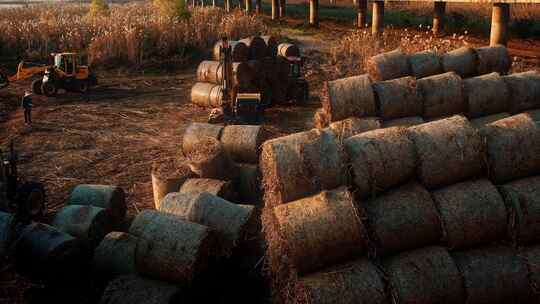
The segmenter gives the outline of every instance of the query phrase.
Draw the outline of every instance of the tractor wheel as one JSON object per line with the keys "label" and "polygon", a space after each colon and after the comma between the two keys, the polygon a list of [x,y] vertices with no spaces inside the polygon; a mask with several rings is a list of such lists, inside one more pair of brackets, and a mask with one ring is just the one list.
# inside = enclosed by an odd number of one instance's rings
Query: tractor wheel
{"label": "tractor wheel", "polygon": [[46,210],[46,196],[44,188],[41,183],[31,182],[25,182],[18,190],[15,199],[16,204],[17,212],[22,215],[28,217],[33,220],[37,220],[43,216]]}
{"label": "tractor wheel", "polygon": [[33,81],[31,85],[32,91],[34,94],[38,95],[42,95],[42,79],[37,79]]}
{"label": "tractor wheel", "polygon": [[47,82],[42,83],[41,89],[44,95],[48,97],[52,97],[56,96],[58,89],[54,83],[49,81]]}
{"label": "tractor wheel", "polygon": [[88,91],[89,87],[88,81],[84,80],[78,80],[76,86],[77,92],[82,93],[86,93]]}
{"label": "tractor wheel", "polygon": [[3,88],[8,86],[9,84],[9,80],[7,76],[1,71],[0,72],[0,88]]}

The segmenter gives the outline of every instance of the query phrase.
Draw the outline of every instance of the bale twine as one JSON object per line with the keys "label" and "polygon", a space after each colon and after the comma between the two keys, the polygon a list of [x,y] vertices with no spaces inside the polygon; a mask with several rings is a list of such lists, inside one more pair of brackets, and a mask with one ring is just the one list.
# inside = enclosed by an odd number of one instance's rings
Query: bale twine
{"label": "bale twine", "polygon": [[468,105],[467,117],[474,118],[504,112],[509,110],[510,100],[509,90],[506,84],[498,73],[492,73],[464,80],[464,90]]}
{"label": "bale twine", "polygon": [[366,259],[361,259],[348,264],[330,268],[320,272],[306,276],[300,279],[296,285],[295,292],[295,303],[311,303],[315,304],[330,303],[353,304],[384,304],[389,303],[385,290],[381,271],[371,262]]}
{"label": "bale twine", "polygon": [[442,247],[427,247],[421,249],[405,252],[387,259],[383,265],[390,283],[391,291],[395,303],[434,303],[443,304],[464,303],[465,297],[465,292],[463,288],[463,281],[455,264],[447,250]]}
{"label": "bale twine", "polygon": [[329,121],[336,121],[355,116],[357,117],[376,116],[376,105],[375,98],[371,82],[368,75],[361,75],[340,79],[333,81],[325,82],[322,94],[322,104]]}
{"label": "bale twine", "polygon": [[[248,60],[250,51],[248,47],[245,43],[238,41],[228,41],[230,46],[231,46],[231,53],[232,61],[235,62],[243,62]],[[213,52],[213,59],[219,62],[220,58],[220,48],[222,44],[221,40],[214,45]]]}
{"label": "bale twine", "polygon": [[249,59],[252,60],[260,60],[266,57],[267,51],[267,46],[265,42],[261,37],[257,36],[253,36],[239,40],[239,42],[243,42],[249,49]]}
{"label": "bale twine", "polygon": [[416,155],[412,141],[408,139],[405,133],[405,129],[396,127],[370,131],[351,137],[345,141],[345,150],[352,167],[354,178],[354,183],[357,188],[356,194],[360,197],[367,197],[378,191],[383,191],[411,179],[414,175],[417,161]]}
{"label": "bale twine", "polygon": [[193,173],[194,173],[201,178],[208,178],[224,180],[231,180],[235,178],[236,174],[232,169],[232,163],[221,142],[211,137],[204,137],[200,139],[200,144],[191,151],[187,158],[187,164]]}
{"label": "bale twine", "polygon": [[503,200],[496,187],[489,181],[485,179],[482,179],[455,184],[432,192],[432,196],[439,211],[443,225],[443,240],[450,248],[462,248],[498,240],[506,239],[507,219],[507,211]]}
{"label": "bale twine", "polygon": [[511,102],[510,107],[510,113],[517,113],[531,109],[540,108],[540,72],[536,71],[529,71],[510,75],[502,77],[510,89],[510,98]]}
{"label": "bale twine", "polygon": [[353,136],[372,130],[379,129],[381,125],[379,118],[373,117],[368,117],[362,118],[352,117],[340,121],[334,122],[330,124],[328,129],[332,131],[336,136],[340,144],[343,144],[343,141]]}
{"label": "bale twine", "polygon": [[436,52],[432,51],[422,51],[409,56],[409,60],[411,68],[412,76],[418,79],[434,75],[441,74],[442,70],[441,61],[439,56]]}
{"label": "bale twine", "polygon": [[461,77],[465,78],[477,75],[477,71],[476,67],[477,63],[477,56],[475,50],[469,47],[463,47],[446,53],[441,56],[441,61],[444,72],[454,72]]}
{"label": "bale twine", "polygon": [[67,205],[83,205],[99,207],[106,209],[109,217],[112,221],[113,225],[117,225],[125,219],[127,208],[124,191],[121,187],[108,185],[81,184],[75,187],[71,193],[67,201]]}
{"label": "bale twine", "polygon": [[468,121],[464,116],[453,116],[452,117],[427,123],[407,129],[409,136],[414,143],[419,160],[419,164],[417,168],[417,174],[424,186],[430,189],[445,186],[477,176],[481,175],[485,173],[484,145],[482,138],[478,132]]}
{"label": "bale twine", "polygon": [[158,208],[163,197],[169,193],[173,192],[177,192],[185,181],[194,176],[194,175],[189,166],[185,163],[185,159],[167,159],[153,164],[151,174],[154,202],[154,206]]}
{"label": "bale twine", "polygon": [[0,211],[0,261],[8,255],[10,246],[15,236],[14,237],[15,228],[17,223],[14,216],[11,214]]}
{"label": "bale twine", "polygon": [[536,245],[531,247],[525,248],[523,254],[526,260],[529,276],[531,295],[530,303],[540,303],[540,245]]}
{"label": "bale twine", "polygon": [[466,112],[467,106],[463,90],[463,81],[458,75],[452,72],[451,72],[420,79],[416,82],[423,98],[423,117],[426,119],[439,117]]}
{"label": "bale twine", "polygon": [[82,240],[92,248],[95,248],[104,237],[108,233],[113,230],[113,224],[105,209],[88,205],[69,205],[64,207],[57,213],[52,222],[52,226],[63,232],[67,233]]}
{"label": "bale twine", "polygon": [[205,192],[209,193],[213,195],[217,196],[229,201],[236,201],[237,197],[237,194],[231,181],[224,181],[215,179],[201,178],[190,178],[185,181],[181,186],[178,192],[186,194],[199,194]]}
{"label": "bale twine", "polygon": [[191,102],[195,105],[205,108],[217,108],[222,106],[223,89],[221,85],[218,85],[210,83],[197,82],[191,89]]}
{"label": "bale twine", "polygon": [[209,193],[192,194],[178,193],[170,193],[164,198],[158,211],[175,215],[185,220],[207,226],[215,232],[223,251],[227,253],[236,245],[246,239],[247,235],[250,231],[249,225],[253,223],[254,210],[254,206],[233,204],[223,199]]}
{"label": "bale twine", "polygon": [[261,181],[261,174],[258,165],[239,163],[235,163],[235,166],[238,173],[237,186],[239,196],[238,198],[240,202],[251,204],[258,205],[262,198]]}
{"label": "bale twine", "polygon": [[521,244],[528,243],[540,240],[540,177],[539,176],[518,180],[499,186],[499,189],[503,196],[510,215],[510,222],[509,224],[510,232],[514,241]]}
{"label": "bale twine", "polygon": [[261,37],[264,41],[266,45],[266,56],[269,57],[276,57],[278,52],[278,40],[273,36],[267,35],[265,36],[261,36]]}
{"label": "bale twine", "polygon": [[201,144],[200,141],[205,137],[210,137],[219,140],[223,129],[223,126],[213,124],[192,122],[187,128],[185,132],[183,137],[182,148],[184,155],[189,155],[193,149],[197,147]]}
{"label": "bale twine", "polygon": [[382,127],[384,128],[399,127],[406,128],[417,125],[422,124],[425,122],[423,118],[419,116],[414,116],[410,117],[407,117],[384,121]]}
{"label": "bale twine", "polygon": [[[135,235],[140,232],[140,237],[137,243],[135,257],[136,266],[138,272],[149,277],[159,278],[175,282],[186,283],[190,282],[194,276],[203,270],[213,247],[213,236],[209,228],[199,224],[186,221],[177,216],[152,210],[144,210],[135,219],[129,232]],[[154,215],[143,215],[146,213],[154,213]]]}
{"label": "bale twine", "polygon": [[221,141],[225,150],[235,162],[258,163],[259,160],[260,148],[262,144],[267,138],[268,134],[262,126],[250,125],[229,125],[224,128],[221,137]]}
{"label": "bale twine", "polygon": [[330,123],[330,119],[322,107],[315,112],[313,120],[314,120],[314,128],[316,128],[320,129],[328,127]]}
{"label": "bale twine", "polygon": [[487,125],[496,121],[506,118],[510,117],[510,113],[502,112],[504,113],[500,113],[486,116],[478,117],[480,118],[471,119],[470,122],[476,129],[481,129]]}
{"label": "bale twine", "polygon": [[287,57],[300,57],[300,50],[296,45],[289,43],[280,43],[277,48],[277,52],[278,56]]}
{"label": "bale twine", "polygon": [[455,253],[454,252],[453,257],[462,274],[467,296],[466,303],[488,303],[492,304],[501,303],[528,303],[529,283],[527,266],[525,260],[517,255],[513,248],[489,246]]}
{"label": "bale twine", "polygon": [[407,55],[403,53],[401,49],[397,49],[392,51],[384,53],[379,54],[370,58],[367,63],[367,71],[372,80],[377,81],[381,81],[404,77],[405,76],[411,75],[410,68],[410,64]]}
{"label": "bale twine", "polygon": [[480,130],[487,143],[487,155],[489,167],[489,175],[491,180],[497,184],[519,178],[535,175],[540,172],[540,129],[530,115],[526,114],[518,114],[489,124]]}
{"label": "bale twine", "polygon": [[46,224],[36,223],[32,223],[23,230],[20,237],[16,243],[16,251],[15,255],[17,270],[22,274],[35,281],[55,283],[67,283],[75,281],[81,277],[86,261],[87,257],[80,242],[72,236]]}
{"label": "bale twine", "polygon": [[491,46],[476,48],[475,51],[478,59],[477,66],[477,71],[479,75],[487,74],[493,72],[497,72],[501,74],[507,74],[512,64],[512,61],[509,55],[506,47],[502,45],[494,45],[496,46]]}
{"label": "bale twine", "polygon": [[417,248],[437,242],[441,236],[441,225],[438,213],[428,191],[417,183],[410,183],[392,190],[375,199],[370,200],[364,203],[367,214],[368,224],[368,230],[370,233],[370,239],[375,243],[376,256],[382,256],[398,252],[409,249]]}
{"label": "bale twine", "polygon": [[111,232],[106,235],[99,245],[94,251],[93,262],[93,268],[101,277],[113,277],[124,274],[136,273],[135,260],[135,251],[138,238],[127,233],[121,232]]}
{"label": "bale twine", "polygon": [[167,304],[172,303],[175,296],[179,291],[179,287],[176,284],[148,279],[135,274],[124,275],[115,279],[108,284],[101,298],[100,304]]}
{"label": "bale twine", "polygon": [[265,191],[265,205],[270,207],[291,201],[314,194],[322,190],[335,188],[346,183],[346,174],[342,152],[333,133],[322,130],[314,129],[309,131],[302,132],[266,141],[263,145],[260,164],[263,177],[263,184]]}
{"label": "bale twine", "polygon": [[[223,86],[224,76],[223,64],[219,61],[204,61],[199,64],[197,71],[197,81],[200,82],[195,85],[196,87],[200,83],[209,83]],[[251,85],[253,78],[252,71],[247,63],[240,62],[232,63],[232,85],[236,87],[248,87]],[[192,98],[194,92],[198,98],[195,99],[199,100],[203,95],[204,90],[196,90],[192,89]],[[219,94],[211,94],[216,92],[210,91],[212,93],[206,96],[222,96]]]}
{"label": "bale twine", "polygon": [[410,116],[422,115],[423,109],[423,102],[421,93],[418,91],[415,78],[410,76],[406,77],[374,83],[373,87],[378,105],[379,116],[383,119],[387,119],[400,118]]}

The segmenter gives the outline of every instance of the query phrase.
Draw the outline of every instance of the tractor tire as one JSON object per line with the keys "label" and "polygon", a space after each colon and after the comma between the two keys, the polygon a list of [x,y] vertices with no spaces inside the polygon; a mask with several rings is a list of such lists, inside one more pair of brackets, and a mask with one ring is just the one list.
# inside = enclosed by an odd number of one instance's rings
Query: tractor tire
{"label": "tractor tire", "polygon": [[84,80],[77,80],[76,87],[77,92],[84,94],[84,93],[88,92],[89,88],[89,84],[88,81]]}
{"label": "tractor tire", "polygon": [[9,84],[9,80],[7,76],[7,75],[0,71],[0,89],[3,88],[7,87]]}
{"label": "tractor tire", "polygon": [[33,81],[31,85],[32,91],[33,93],[37,95],[41,95],[43,94],[42,89],[42,79],[37,79]]}
{"label": "tractor tire", "polygon": [[15,200],[17,211],[17,213],[25,217],[29,218],[33,220],[38,220],[45,214],[46,210],[46,195],[44,187],[41,183],[33,182],[26,182],[18,188]]}
{"label": "tractor tire", "polygon": [[44,82],[46,83],[42,83],[41,89],[43,94],[48,97],[52,97],[56,96],[58,89],[56,85],[52,82]]}

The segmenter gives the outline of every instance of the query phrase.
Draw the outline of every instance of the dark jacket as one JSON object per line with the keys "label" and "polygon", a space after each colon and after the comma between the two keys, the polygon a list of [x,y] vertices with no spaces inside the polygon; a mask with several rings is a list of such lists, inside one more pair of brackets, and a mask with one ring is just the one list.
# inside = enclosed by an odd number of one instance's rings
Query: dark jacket
{"label": "dark jacket", "polygon": [[32,100],[31,96],[24,96],[22,99],[21,106],[25,109],[31,109],[33,106]]}

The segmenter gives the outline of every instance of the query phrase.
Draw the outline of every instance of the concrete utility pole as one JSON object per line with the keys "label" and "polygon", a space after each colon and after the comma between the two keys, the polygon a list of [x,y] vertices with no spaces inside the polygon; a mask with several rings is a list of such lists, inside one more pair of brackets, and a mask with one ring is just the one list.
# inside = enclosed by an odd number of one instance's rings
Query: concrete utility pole
{"label": "concrete utility pole", "polygon": [[444,34],[445,20],[446,2],[434,2],[434,9],[433,24],[432,31],[434,35],[439,36],[443,36]]}
{"label": "concrete utility pole", "polygon": [[508,26],[510,19],[510,4],[506,3],[493,3],[492,17],[491,32],[490,41],[490,45],[495,45],[500,44],[506,46],[508,41]]}
{"label": "concrete utility pole", "polygon": [[367,7],[368,3],[367,0],[356,0],[355,2],[357,9],[357,27],[362,28],[366,27],[367,21]]}
{"label": "concrete utility pole", "polygon": [[310,10],[309,23],[310,25],[315,27],[319,27],[319,0],[310,0]]}
{"label": "concrete utility pole", "polygon": [[272,20],[279,20],[279,0],[271,0],[272,12]]}
{"label": "concrete utility pole", "polygon": [[384,28],[384,1],[374,1],[373,3],[372,18],[372,35],[377,36],[382,35]]}
{"label": "concrete utility pole", "polygon": [[279,13],[280,17],[284,17],[286,13],[286,0],[279,0]]}

